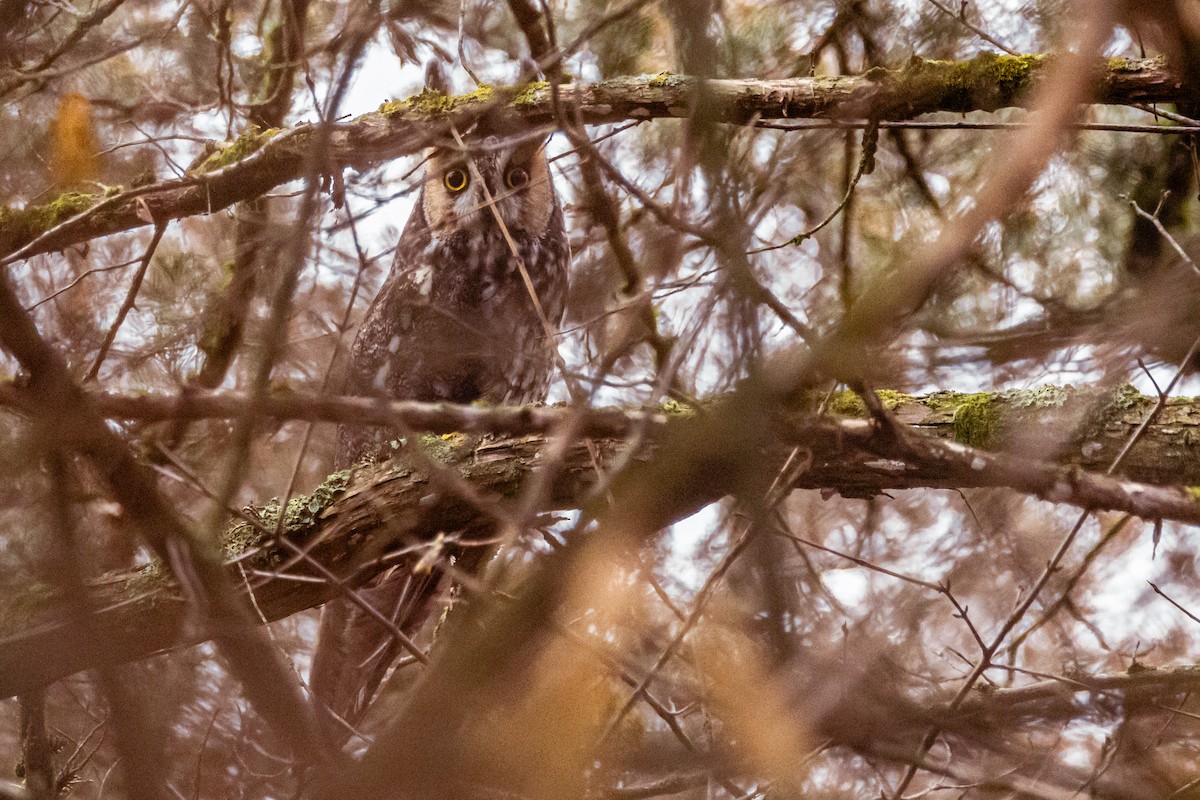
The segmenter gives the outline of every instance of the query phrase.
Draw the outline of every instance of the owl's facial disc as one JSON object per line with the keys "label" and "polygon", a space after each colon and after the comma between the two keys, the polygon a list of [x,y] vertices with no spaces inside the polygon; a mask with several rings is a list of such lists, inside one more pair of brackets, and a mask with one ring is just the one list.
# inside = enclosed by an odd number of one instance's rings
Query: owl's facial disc
{"label": "owl's facial disc", "polygon": [[511,235],[540,236],[544,231],[556,202],[550,174],[543,147],[536,145],[505,150],[477,153],[465,160],[460,153],[434,151],[427,164],[424,181],[423,210],[433,238],[444,239],[464,230],[478,233],[499,228],[498,215]]}

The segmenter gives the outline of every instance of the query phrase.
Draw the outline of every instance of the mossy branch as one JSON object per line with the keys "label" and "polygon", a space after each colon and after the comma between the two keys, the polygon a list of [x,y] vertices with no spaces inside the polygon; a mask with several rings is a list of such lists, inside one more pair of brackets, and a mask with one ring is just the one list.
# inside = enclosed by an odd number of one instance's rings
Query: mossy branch
{"label": "mossy branch", "polygon": [[[1030,390],[969,393],[947,392],[919,395],[887,390],[877,391],[884,405],[916,432],[987,450],[1032,451],[1023,441],[1030,437],[1039,448],[1035,456],[1087,469],[1104,470],[1156,402],[1126,385],[1107,392],[1090,388],[1046,386]],[[259,400],[258,413],[278,419],[385,425],[400,419],[410,429],[440,433],[547,434],[559,428],[569,410],[555,407],[460,406],[454,404],[401,401],[383,403],[373,398],[341,397],[288,389]],[[1177,398],[1170,401],[1124,461],[1122,475],[1153,484],[1200,485],[1200,462],[1195,453],[1200,444],[1200,398]],[[240,392],[191,392],[174,396],[95,393],[88,397],[101,414],[111,419],[150,422],[169,420],[228,419],[240,415],[251,398]],[[602,439],[623,437],[636,426],[659,431],[673,419],[688,412],[685,407],[672,403],[657,409],[595,408],[586,413],[580,434]],[[861,484],[869,492],[902,487],[848,464],[839,464],[822,486],[835,489]],[[852,391],[841,391],[828,398],[827,408],[836,416],[862,418],[867,416],[862,401]],[[19,390],[0,388],[0,403],[19,410],[27,406]],[[811,400],[813,409],[827,399],[822,395]],[[1058,439],[1045,435],[1057,431]]]}
{"label": "mossy branch", "polygon": [[[317,131],[312,125],[251,132],[203,157],[185,176],[104,196],[71,193],[34,207],[0,209],[0,264],[164,220],[209,213],[262,195],[305,174],[305,161]],[[781,80],[710,80],[704,107],[729,124],[744,124],[751,120],[819,118],[834,119],[906,120],[936,111],[989,111],[1022,104],[1046,63],[1047,56],[983,54],[963,63],[915,59],[895,70],[875,68],[862,75]],[[361,170],[412,153],[446,137],[452,126],[465,131],[481,114],[502,111],[510,116],[512,132],[557,125],[547,83],[536,83],[515,87],[483,87],[467,95],[451,97],[428,91],[402,101],[384,103],[380,110],[337,125],[328,148],[327,173],[350,166]],[[689,116],[693,111],[697,80],[665,73],[655,76],[622,77],[591,84],[561,86],[561,102],[578,108],[581,119],[588,124]],[[1187,94],[1181,82],[1161,60],[1111,59],[1103,72],[1096,100],[1103,103],[1173,102]]]}
{"label": "mossy branch", "polygon": [[[1153,484],[1200,484],[1200,401],[1172,401],[1125,461],[1125,479],[1099,474],[1154,404],[1128,387],[1109,393],[1051,387],[1027,392],[914,395],[881,391],[881,401],[914,433],[926,433],[901,448],[864,418],[862,403],[850,393],[836,395],[828,405],[838,416],[816,417],[806,414],[778,418],[766,449],[728,448],[714,451],[703,465],[704,480],[677,480],[655,509],[666,520],[678,519],[734,490],[748,457],[779,466],[797,446],[809,452],[812,465],[795,479],[794,488],[832,489],[853,497],[906,488],[1007,487],[1029,495],[1088,508],[1120,510],[1142,516],[1200,523],[1200,501],[1186,488]],[[281,542],[271,539],[280,512],[276,501],[252,511],[261,526],[238,522],[227,531],[226,554],[239,583],[253,587],[256,607],[268,622],[323,603],[336,592],[314,563],[354,584],[375,574],[363,564],[391,540],[432,540],[439,532],[477,529],[486,523],[486,513],[432,488],[428,476],[401,461],[333,475],[309,496],[293,499],[285,513]],[[96,655],[80,649],[74,632],[87,623],[129,659],[208,638],[211,633],[162,571],[152,567],[107,577],[93,586],[99,612],[91,621],[73,619],[44,587],[0,599],[0,697],[23,692],[90,666]],[[558,429],[568,409],[489,409],[416,403],[381,404],[357,398],[321,398],[292,393],[266,399],[258,409],[266,416],[380,423],[397,417],[426,428],[486,430],[489,420],[508,431]],[[535,434],[487,440],[462,436],[439,439],[431,453],[485,496],[516,497],[537,462],[546,438]],[[579,507],[595,479],[597,462],[606,467],[624,447],[620,410],[603,410],[583,426],[597,438],[571,447],[547,497],[546,509]],[[237,414],[248,400],[240,395],[208,393],[181,399],[92,396],[96,411],[116,418],[221,417]],[[663,470],[657,445],[703,416],[670,407],[654,413],[628,412],[624,430],[648,424],[651,435],[636,469]],[[1004,455],[965,445],[964,441],[1010,450]],[[0,400],[20,407],[11,392],[0,393]],[[312,562],[294,557],[303,548]],[[645,482],[662,487],[661,477]]]}

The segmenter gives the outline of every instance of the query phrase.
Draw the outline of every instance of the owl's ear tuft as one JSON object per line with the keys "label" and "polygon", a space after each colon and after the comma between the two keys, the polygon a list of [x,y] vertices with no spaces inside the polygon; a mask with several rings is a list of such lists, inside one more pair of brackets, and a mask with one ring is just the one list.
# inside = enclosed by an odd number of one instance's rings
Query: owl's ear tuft
{"label": "owl's ear tuft", "polygon": [[425,89],[428,91],[435,91],[447,96],[451,95],[451,87],[444,68],[443,62],[437,59],[433,59],[427,63],[425,73]]}
{"label": "owl's ear tuft", "polygon": [[521,142],[513,147],[509,160],[509,164],[530,164],[538,160],[545,160],[544,148],[549,139],[549,135],[543,138],[539,137]]}

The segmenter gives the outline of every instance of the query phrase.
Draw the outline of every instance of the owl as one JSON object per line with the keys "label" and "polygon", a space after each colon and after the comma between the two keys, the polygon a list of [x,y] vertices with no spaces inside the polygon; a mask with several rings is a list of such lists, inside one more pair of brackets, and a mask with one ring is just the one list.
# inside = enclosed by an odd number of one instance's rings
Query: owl
{"label": "owl", "polygon": [[[542,142],[528,142],[504,148],[480,150],[469,155],[436,150],[428,160],[420,196],[398,243],[390,273],[370,309],[353,345],[348,390],[355,394],[401,399],[466,403],[481,400],[500,405],[544,400],[554,360],[554,343],[547,340],[547,325],[556,328],[562,317],[566,294],[569,248],[562,216]],[[386,431],[343,426],[339,431],[337,460],[341,466],[388,455],[388,442],[396,437]],[[524,282],[523,267],[533,290]]]}
{"label": "owl", "polygon": [[[545,400],[555,360],[555,342],[547,335],[560,324],[566,299],[569,244],[543,141],[504,142],[492,128],[480,147],[467,151],[433,150],[426,163],[421,191],[397,245],[390,272],[368,312],[353,344],[345,390],[350,394],[397,399],[466,403],[523,404]],[[335,599],[324,608],[313,662],[311,688],[320,704],[351,725],[361,717],[401,646],[379,622],[345,599]],[[414,571],[419,552],[358,592],[407,634],[417,631],[428,616],[441,576],[428,570]],[[346,425],[338,429],[337,467],[390,456],[398,436],[390,430]],[[344,743],[346,726],[332,723],[334,739]]]}

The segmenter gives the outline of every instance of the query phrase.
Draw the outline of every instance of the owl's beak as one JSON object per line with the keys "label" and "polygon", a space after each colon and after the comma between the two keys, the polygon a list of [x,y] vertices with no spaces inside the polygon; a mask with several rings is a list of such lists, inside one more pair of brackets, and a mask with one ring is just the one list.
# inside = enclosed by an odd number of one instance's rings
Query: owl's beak
{"label": "owl's beak", "polygon": [[487,190],[488,195],[494,198],[498,197],[502,192],[502,188],[498,176],[494,173],[490,171],[483,173],[482,177]]}
{"label": "owl's beak", "polygon": [[501,180],[493,173],[488,172],[483,175],[483,182],[486,192],[481,187],[478,193],[478,198],[480,213],[476,218],[478,224],[494,227],[497,223],[495,219],[497,215],[504,220],[504,224],[510,228],[518,222],[518,210],[514,205],[512,198],[512,192],[502,185]]}

